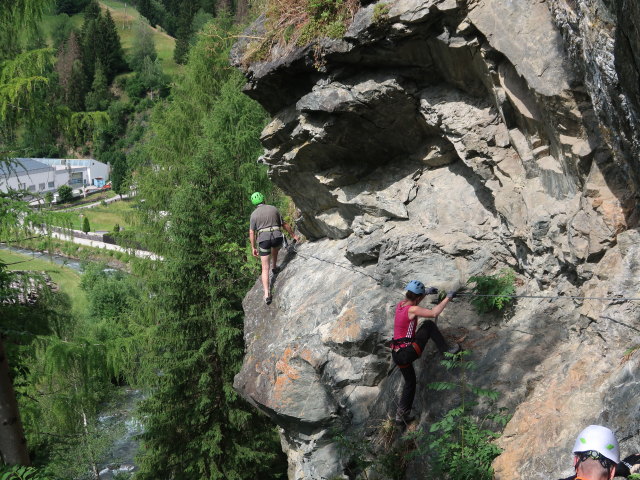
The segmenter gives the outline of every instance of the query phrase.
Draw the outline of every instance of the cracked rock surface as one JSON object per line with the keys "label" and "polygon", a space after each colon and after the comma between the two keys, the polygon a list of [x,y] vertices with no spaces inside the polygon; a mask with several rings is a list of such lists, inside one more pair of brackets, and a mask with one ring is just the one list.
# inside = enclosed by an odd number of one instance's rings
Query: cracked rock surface
{"label": "cracked rock surface", "polygon": [[[507,313],[477,315],[465,296],[455,300],[438,319],[445,337],[473,351],[476,385],[501,392],[500,403],[514,414],[498,443],[505,451],[493,462],[497,479],[558,478],[572,474],[570,449],[577,433],[588,423],[603,423],[617,431],[624,455],[640,450],[640,354],[633,351],[640,342],[639,302],[594,300],[573,297],[640,297],[640,234],[637,229],[640,144],[638,134],[640,37],[637,3],[630,0],[396,0],[383,18],[375,18],[376,1],[360,8],[344,38],[280,51],[270,60],[246,66],[246,93],[260,102],[273,116],[262,137],[270,178],[292,198],[301,214],[296,226],[309,240],[285,255],[283,269],[274,282],[274,304],[264,306],[259,281],[244,299],[246,358],[234,385],[241,395],[272,418],[280,428],[291,479],[348,478],[350,455],[336,442],[336,434],[374,439],[379,425],[393,413],[402,378],[397,372],[387,377],[391,354],[385,344],[392,336],[394,307],[408,281],[415,278],[444,290],[464,284],[470,276],[493,274],[506,267],[516,270],[518,294],[561,298],[520,298]],[[439,364],[440,356],[431,344],[416,366],[419,386],[414,405],[418,428],[426,428],[457,401],[452,396],[423,388],[428,382],[452,378]],[[416,478],[424,465],[420,458],[407,465],[406,478]],[[244,46],[239,42],[232,56],[239,65]]]}

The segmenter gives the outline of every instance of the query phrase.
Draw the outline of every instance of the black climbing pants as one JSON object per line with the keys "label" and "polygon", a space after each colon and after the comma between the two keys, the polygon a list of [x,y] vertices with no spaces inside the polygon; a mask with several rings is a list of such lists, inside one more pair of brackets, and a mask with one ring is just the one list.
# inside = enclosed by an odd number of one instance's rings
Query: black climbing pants
{"label": "black climbing pants", "polygon": [[408,414],[411,410],[415,395],[416,387],[416,375],[412,362],[419,358],[427,343],[430,338],[434,341],[439,351],[444,352],[449,348],[444,338],[436,325],[433,321],[429,320],[423,323],[417,331],[413,341],[418,345],[419,352],[411,345],[402,348],[392,353],[392,358],[400,370],[404,379],[404,383],[398,407],[398,413],[402,415]]}

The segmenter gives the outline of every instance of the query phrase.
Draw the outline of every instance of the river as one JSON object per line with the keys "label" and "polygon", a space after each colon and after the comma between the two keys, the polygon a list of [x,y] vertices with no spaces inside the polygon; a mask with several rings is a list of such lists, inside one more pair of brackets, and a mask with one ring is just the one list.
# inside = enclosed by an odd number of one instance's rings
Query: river
{"label": "river", "polygon": [[0,245],[0,249],[27,256],[33,258],[45,260],[49,260],[55,263],[66,267],[76,271],[82,273],[81,261],[76,259],[72,259],[64,256],[39,252],[17,247],[11,247],[3,245]]}
{"label": "river", "polygon": [[100,423],[108,427],[114,427],[123,433],[112,444],[106,459],[99,464],[100,480],[110,480],[122,477],[122,474],[129,474],[135,472],[136,468],[134,461],[139,445],[136,436],[143,432],[142,424],[134,417],[134,411],[138,402],[142,399],[142,393],[138,390],[122,387],[117,405],[101,413],[98,419]]}
{"label": "river", "polygon": [[[123,433],[114,440],[107,455],[99,465],[100,480],[111,480],[117,478],[123,478],[123,474],[135,473],[136,468],[134,460],[139,446],[136,436],[142,433],[142,424],[133,416],[137,404],[142,398],[142,393],[138,390],[125,387],[120,387],[117,404],[106,409],[98,416],[98,421],[106,427]],[[58,255],[44,253],[16,247],[9,247],[2,245],[1,249],[33,258],[52,261],[57,264],[81,273],[83,271],[81,261]]]}

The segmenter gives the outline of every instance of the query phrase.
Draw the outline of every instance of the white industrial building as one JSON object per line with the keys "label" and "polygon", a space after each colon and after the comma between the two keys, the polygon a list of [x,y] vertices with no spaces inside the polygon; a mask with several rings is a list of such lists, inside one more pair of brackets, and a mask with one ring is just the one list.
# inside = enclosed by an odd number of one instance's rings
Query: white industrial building
{"label": "white industrial building", "polygon": [[17,158],[11,160],[11,165],[0,164],[0,190],[6,192],[11,189],[16,190],[26,190],[35,194],[56,190],[63,185],[67,185],[74,189],[80,189],[90,185],[101,187],[109,180],[110,166],[92,159],[63,159],[41,158]]}

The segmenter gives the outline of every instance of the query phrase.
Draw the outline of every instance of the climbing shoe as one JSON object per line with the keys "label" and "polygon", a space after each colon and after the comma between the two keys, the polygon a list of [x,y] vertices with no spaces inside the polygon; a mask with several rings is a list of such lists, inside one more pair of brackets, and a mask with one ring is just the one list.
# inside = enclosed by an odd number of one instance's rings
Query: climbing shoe
{"label": "climbing shoe", "polygon": [[272,302],[272,297],[270,296],[267,297],[266,296],[264,300],[266,305],[270,305]]}
{"label": "climbing shoe", "polygon": [[453,354],[457,354],[458,353],[462,350],[461,346],[457,343],[456,343],[446,351],[448,352],[447,353]]}
{"label": "climbing shoe", "polygon": [[272,269],[271,271],[273,275],[277,275],[281,270],[281,268],[282,267],[278,266],[273,268]]}

